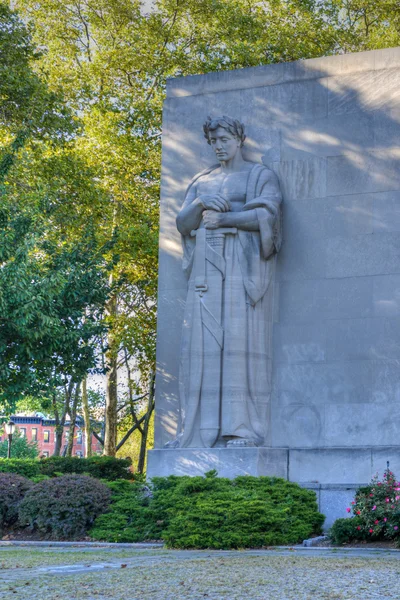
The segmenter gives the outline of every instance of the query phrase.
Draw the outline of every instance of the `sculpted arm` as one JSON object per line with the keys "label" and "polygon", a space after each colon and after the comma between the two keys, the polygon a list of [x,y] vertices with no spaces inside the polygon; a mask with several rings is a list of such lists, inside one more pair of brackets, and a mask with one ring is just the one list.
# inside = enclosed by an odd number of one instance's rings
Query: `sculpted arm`
{"label": "sculpted arm", "polygon": [[178,231],[183,235],[189,235],[191,230],[196,229],[199,227],[201,221],[204,208],[197,197],[197,192],[196,187],[194,184],[189,190],[182,208],[177,216],[176,223]]}
{"label": "sculpted arm", "polygon": [[213,211],[206,210],[203,214],[204,223],[207,229],[215,229],[221,227],[236,227],[243,230],[250,231],[259,231],[259,222],[257,216],[256,209],[251,210],[235,212],[217,213]]}
{"label": "sculpted arm", "polygon": [[197,185],[192,185],[187,194],[182,208],[177,217],[176,222],[178,231],[183,235],[189,235],[191,231],[197,229],[200,225],[203,215],[203,211],[207,211],[217,213],[221,213],[230,210],[230,205],[228,201],[218,194],[212,195],[205,194],[197,195]]}

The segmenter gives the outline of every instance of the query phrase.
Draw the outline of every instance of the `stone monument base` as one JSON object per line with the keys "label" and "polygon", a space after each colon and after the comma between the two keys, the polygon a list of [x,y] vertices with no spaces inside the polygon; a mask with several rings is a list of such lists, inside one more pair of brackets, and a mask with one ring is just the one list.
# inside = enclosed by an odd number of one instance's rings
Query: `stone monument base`
{"label": "stone monument base", "polygon": [[315,491],[320,511],[326,515],[325,530],[329,529],[336,518],[349,516],[346,510],[354,496],[356,489],[362,485],[366,485],[377,472],[381,478],[388,462],[395,474],[400,474],[400,446],[380,446],[382,447],[336,448],[276,448],[266,447],[214,448],[210,449],[200,448],[155,449],[148,452],[147,477],[175,475],[187,475],[191,476],[202,475],[208,471],[215,469],[220,477],[234,478],[239,475],[266,476],[276,476],[298,483],[302,486]]}

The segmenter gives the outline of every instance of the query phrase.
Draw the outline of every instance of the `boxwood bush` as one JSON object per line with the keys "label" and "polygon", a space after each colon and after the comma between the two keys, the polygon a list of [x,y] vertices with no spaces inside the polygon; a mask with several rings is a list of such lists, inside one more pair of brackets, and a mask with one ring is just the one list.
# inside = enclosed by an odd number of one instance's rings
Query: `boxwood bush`
{"label": "boxwood bush", "polygon": [[19,507],[22,500],[25,495],[31,488],[33,484],[30,480],[15,473],[0,473],[0,532],[5,527],[12,525],[17,521]]}
{"label": "boxwood bush", "polygon": [[20,475],[24,477],[31,478],[40,475],[40,464],[39,460],[31,459],[4,459],[0,458],[0,473],[15,473]]}
{"label": "boxwood bush", "polygon": [[35,478],[42,475],[53,477],[58,474],[87,474],[98,479],[104,479],[112,481],[120,479],[128,479],[133,476],[129,469],[131,464],[130,459],[120,459],[104,456],[95,456],[90,458],[66,457],[51,457],[39,460],[31,459],[0,459],[0,472],[13,472],[29,478]]}
{"label": "boxwood bush", "polygon": [[129,470],[131,463],[130,459],[121,459],[105,456],[94,456],[89,458],[67,457],[57,457],[53,456],[40,461],[40,473],[44,475],[53,476],[57,473],[70,474],[87,474],[98,479],[104,479],[112,481],[120,479],[128,479],[133,476]]}
{"label": "boxwood bush", "polygon": [[21,526],[27,526],[51,537],[57,539],[79,539],[86,535],[88,528],[92,526],[95,519],[109,507],[111,491],[105,484],[91,477],[82,475],[65,475],[60,477],[41,481],[33,486],[26,494],[19,507],[19,522]]}
{"label": "boxwood bush", "polygon": [[151,488],[139,483],[111,483],[113,494],[113,501],[110,512],[99,517],[90,533],[93,538],[100,540],[133,542],[158,539],[163,539],[167,546],[173,548],[212,548],[221,549],[258,547],[299,542],[313,534],[319,534],[325,517],[318,512],[315,493],[280,478],[242,476],[232,480],[217,477],[215,472],[210,472],[204,477],[181,477],[153,478]]}

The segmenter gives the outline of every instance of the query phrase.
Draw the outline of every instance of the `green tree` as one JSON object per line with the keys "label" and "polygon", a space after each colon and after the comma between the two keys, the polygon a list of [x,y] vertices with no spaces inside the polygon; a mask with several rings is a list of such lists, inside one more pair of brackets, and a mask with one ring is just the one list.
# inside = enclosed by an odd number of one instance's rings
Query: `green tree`
{"label": "green tree", "polygon": [[[75,127],[66,144],[43,151],[43,145],[25,144],[23,157],[13,170],[16,185],[20,185],[27,170],[35,192],[52,208],[50,239],[56,244],[60,238],[72,242],[84,234],[88,221],[93,224],[98,247],[104,246],[103,259],[113,265],[108,275],[111,292],[105,307],[104,320],[108,328],[105,361],[108,375],[104,453],[113,455],[126,434],[117,442],[117,425],[122,420],[125,433],[138,431],[145,441],[147,432],[138,422],[143,415],[143,408],[135,399],[148,393],[155,367],[155,340],[158,204],[161,152],[161,116],[167,78],[320,56],[398,43],[398,1],[390,0],[375,3],[370,0],[160,0],[146,13],[138,0],[18,0],[17,7],[32,30],[32,40],[42,53],[28,59],[37,74],[44,74],[50,92],[57,98],[62,92]],[[133,360],[141,376],[129,378],[129,395],[118,395],[118,368]],[[150,415],[154,404],[150,401],[147,410]]]}
{"label": "green tree", "polygon": [[[11,458],[25,458],[34,459],[39,456],[39,450],[36,442],[29,442],[24,435],[23,437],[17,428],[13,435],[11,447]],[[8,440],[6,435],[5,438],[0,444],[0,458],[7,458],[8,454]]]}

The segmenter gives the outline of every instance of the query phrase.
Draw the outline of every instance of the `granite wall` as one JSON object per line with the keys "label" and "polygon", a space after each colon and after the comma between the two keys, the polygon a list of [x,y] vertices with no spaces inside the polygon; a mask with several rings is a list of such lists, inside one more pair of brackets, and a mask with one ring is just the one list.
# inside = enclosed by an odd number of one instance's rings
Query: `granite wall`
{"label": "granite wall", "polygon": [[[182,314],[186,293],[186,281],[181,270],[181,242],[174,222],[191,177],[216,160],[203,137],[202,125],[207,115],[227,114],[246,123],[245,157],[268,165],[278,174],[284,194],[284,242],[278,258],[273,341],[273,384],[268,445],[275,448],[399,447],[400,429],[400,48],[397,48],[169,80],[164,110],[158,327],[155,442],[158,449],[174,437],[178,423],[178,367]],[[381,464],[376,467],[381,471],[387,466],[384,449]]]}

